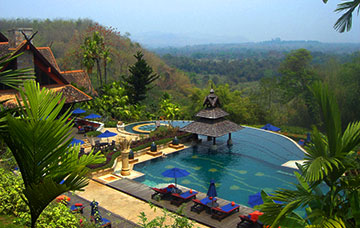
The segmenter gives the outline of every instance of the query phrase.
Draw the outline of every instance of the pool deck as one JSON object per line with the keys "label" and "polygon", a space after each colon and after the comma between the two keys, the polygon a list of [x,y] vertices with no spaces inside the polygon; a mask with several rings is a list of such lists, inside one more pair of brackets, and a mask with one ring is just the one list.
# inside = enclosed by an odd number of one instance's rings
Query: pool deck
{"label": "pool deck", "polygon": [[[151,188],[144,184],[137,182],[133,180],[124,178],[107,184],[106,185],[112,188],[127,194],[141,200],[146,202],[150,202],[155,205],[159,207],[164,208],[172,212],[176,212],[178,208],[177,206],[171,204],[169,200],[164,200],[156,201],[155,199],[151,199],[151,195],[155,192]],[[240,209],[239,212],[234,213],[220,221],[219,221],[210,217],[212,216],[204,211],[199,214],[191,211],[190,209],[194,202],[191,201],[185,204],[184,209],[185,216],[192,220],[209,227],[220,228],[235,228],[240,221],[239,214],[246,215],[250,213],[254,210],[245,206],[240,205]],[[218,198],[217,202],[222,206],[232,202]],[[199,192],[197,196],[198,200],[206,197],[206,193]],[[184,191],[188,190],[180,186],[178,187]]]}

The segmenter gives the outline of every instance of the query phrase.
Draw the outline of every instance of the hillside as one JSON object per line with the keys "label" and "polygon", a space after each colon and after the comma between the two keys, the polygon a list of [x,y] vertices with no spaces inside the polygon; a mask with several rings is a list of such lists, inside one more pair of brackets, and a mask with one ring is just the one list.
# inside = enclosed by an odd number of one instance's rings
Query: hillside
{"label": "hillside", "polygon": [[[8,30],[14,28],[33,28],[34,32],[38,31],[32,42],[37,46],[50,46],[61,70],[85,69],[82,63],[82,54],[80,46],[83,44],[85,37],[91,36],[94,30],[98,30],[105,38],[105,42],[110,49],[110,55],[111,61],[107,64],[108,77],[109,81],[121,80],[121,75],[125,75],[129,74],[128,67],[135,62],[134,54],[139,50],[143,52],[148,63],[153,67],[154,71],[160,75],[160,79],[156,81],[157,86],[159,90],[168,92],[176,98],[182,98],[188,94],[191,85],[187,75],[169,66],[162,60],[153,53],[141,47],[141,45],[132,41],[127,33],[122,34],[114,28],[108,28],[97,24],[93,21],[89,19],[67,20],[63,20],[59,19],[55,20],[45,20],[15,19],[17,20],[0,19],[0,31],[6,35]],[[95,87],[97,86],[95,72],[89,73]]]}

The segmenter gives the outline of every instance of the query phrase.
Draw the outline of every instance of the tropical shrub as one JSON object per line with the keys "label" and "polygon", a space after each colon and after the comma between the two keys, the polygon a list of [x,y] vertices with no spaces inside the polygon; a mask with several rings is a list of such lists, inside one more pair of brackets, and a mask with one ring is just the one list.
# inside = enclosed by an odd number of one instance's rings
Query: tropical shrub
{"label": "tropical shrub", "polygon": [[[259,208],[265,213],[260,219],[273,227],[303,227],[307,226],[324,227],[342,227],[353,228],[360,226],[360,176],[358,175],[360,168],[359,159],[359,155],[353,151],[360,145],[360,122],[350,123],[344,131],[342,128],[340,112],[335,99],[329,92],[328,88],[320,83],[314,83],[311,89],[322,111],[325,129],[325,133],[320,132],[316,126],[313,129],[311,142],[306,148],[305,160],[304,165],[298,165],[302,175],[296,173],[298,183],[295,190],[283,189],[277,190],[273,196],[267,196],[263,194],[264,204]],[[299,208],[305,208],[307,216],[303,218],[293,211]],[[272,200],[283,202],[279,204]]]}
{"label": "tropical shrub", "polygon": [[[166,209],[162,209],[163,214],[162,216],[158,216],[152,220],[149,221],[144,212],[141,212],[139,217],[140,221],[138,224],[143,228],[190,228],[194,227],[194,225],[191,220],[184,216],[183,210],[183,206],[176,211],[176,213],[171,213],[167,210]],[[156,207],[150,203],[150,207],[154,209],[154,211],[156,211]],[[170,220],[170,225],[165,224],[167,220]]]}
{"label": "tropical shrub", "polygon": [[[16,217],[14,221],[15,224],[19,224],[29,226],[31,225],[31,220],[30,211],[28,206],[25,202],[22,197],[22,192],[24,188],[23,182],[21,176],[15,175],[9,171],[0,168],[0,214],[11,215]],[[43,212],[40,216],[37,222],[36,227],[41,228],[48,228],[52,227],[56,228],[65,227],[63,228],[72,227],[79,227],[79,219],[75,215],[71,213],[68,207],[63,204],[59,203],[51,203]]]}

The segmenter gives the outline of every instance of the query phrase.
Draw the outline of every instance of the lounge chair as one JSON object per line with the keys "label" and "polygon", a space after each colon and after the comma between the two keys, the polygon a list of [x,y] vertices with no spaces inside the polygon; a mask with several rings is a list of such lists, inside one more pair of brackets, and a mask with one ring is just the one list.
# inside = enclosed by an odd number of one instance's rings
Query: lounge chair
{"label": "lounge chair", "polygon": [[156,192],[154,193],[153,193],[151,197],[152,199],[157,195],[161,196],[160,197],[160,198],[164,198],[171,195],[174,190],[175,186],[173,185],[169,185],[168,187],[160,189],[158,188],[150,188]]}
{"label": "lounge chair", "polygon": [[79,213],[83,214],[83,210],[84,208],[83,204],[79,203],[75,203],[77,204],[71,206],[70,209],[72,213]]}
{"label": "lounge chair", "polygon": [[191,207],[191,211],[197,212],[198,214],[204,210],[205,209],[207,209],[208,212],[211,212],[211,207],[208,206],[208,204],[212,202],[216,202],[216,200],[218,199],[214,198],[212,200],[208,197],[205,198],[201,200],[196,199],[192,199],[192,200],[194,203],[195,204]]}
{"label": "lounge chair", "polygon": [[263,226],[263,224],[254,217],[250,215],[248,216],[243,215],[239,215],[239,216],[241,220],[237,225],[237,228],[262,228]]}
{"label": "lounge chair", "polygon": [[224,218],[232,214],[233,213],[238,212],[240,206],[237,204],[230,203],[226,205],[225,205],[220,208],[216,207],[215,209],[214,207],[210,210],[212,210],[212,214],[211,217],[220,221]]}
{"label": "lounge chair", "polygon": [[172,197],[171,204],[173,204],[178,206],[192,199],[196,199],[196,195],[199,193],[191,190],[188,191],[181,194],[176,193],[172,193]]}
{"label": "lounge chair", "polygon": [[99,223],[100,227],[108,228],[111,228],[111,221],[105,218],[101,218],[102,220],[100,224]]}

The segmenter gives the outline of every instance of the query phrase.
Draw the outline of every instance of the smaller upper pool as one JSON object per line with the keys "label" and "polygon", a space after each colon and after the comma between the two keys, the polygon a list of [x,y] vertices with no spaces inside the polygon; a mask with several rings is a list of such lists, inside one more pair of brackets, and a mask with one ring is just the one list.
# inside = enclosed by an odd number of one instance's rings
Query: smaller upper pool
{"label": "smaller upper pool", "polygon": [[[143,122],[138,122],[126,125],[124,128],[127,132],[135,134],[150,134],[150,132],[156,129],[155,121],[141,121]],[[185,126],[192,122],[193,121],[182,121],[176,120],[178,121],[160,121],[160,124],[163,125],[168,125],[170,124],[175,127],[180,127],[180,128]]]}

